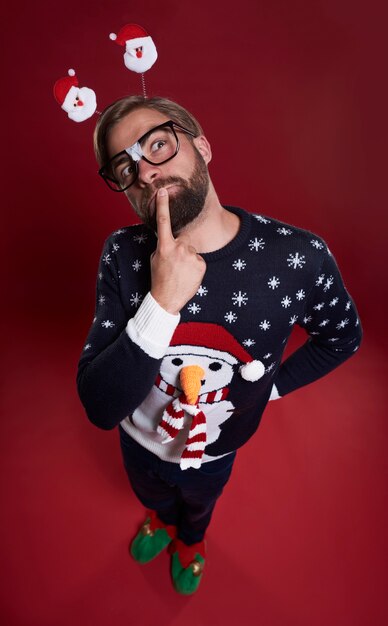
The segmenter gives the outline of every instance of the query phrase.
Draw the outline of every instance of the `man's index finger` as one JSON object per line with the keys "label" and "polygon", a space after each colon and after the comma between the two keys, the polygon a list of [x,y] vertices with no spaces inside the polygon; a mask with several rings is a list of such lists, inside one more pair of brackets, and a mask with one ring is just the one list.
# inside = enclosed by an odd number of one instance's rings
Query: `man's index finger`
{"label": "man's index finger", "polygon": [[158,190],[156,198],[156,208],[157,230],[158,238],[160,243],[170,241],[173,237],[171,226],[171,221],[169,207],[169,199],[167,190],[164,187]]}

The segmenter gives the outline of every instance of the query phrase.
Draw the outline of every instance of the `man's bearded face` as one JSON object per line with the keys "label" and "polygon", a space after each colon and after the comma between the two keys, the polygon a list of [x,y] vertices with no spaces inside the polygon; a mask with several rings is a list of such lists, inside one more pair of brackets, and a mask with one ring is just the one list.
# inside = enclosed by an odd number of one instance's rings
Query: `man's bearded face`
{"label": "man's bearded face", "polygon": [[193,173],[190,178],[186,180],[178,176],[171,176],[159,179],[151,186],[146,188],[142,197],[140,208],[135,210],[146,226],[157,232],[156,215],[156,197],[149,204],[152,197],[159,188],[171,185],[178,185],[169,196],[169,206],[172,231],[174,235],[178,234],[183,228],[194,220],[203,210],[209,186],[209,177],[206,164],[202,156],[193,144],[195,159],[195,164]]}

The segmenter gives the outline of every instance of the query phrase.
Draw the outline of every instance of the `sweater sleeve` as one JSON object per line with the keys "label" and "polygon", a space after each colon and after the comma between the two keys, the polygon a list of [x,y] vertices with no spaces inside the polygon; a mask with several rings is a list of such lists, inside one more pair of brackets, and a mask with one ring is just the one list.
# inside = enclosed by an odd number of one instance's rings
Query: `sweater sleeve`
{"label": "sweater sleeve", "polygon": [[362,328],[355,304],[345,286],[335,259],[323,241],[323,258],[306,302],[303,318],[298,320],[297,324],[306,330],[309,336],[308,340],[282,363],[274,382],[278,393],[281,397],[301,387],[317,380],[330,372],[352,356],[359,347],[362,339]]}
{"label": "sweater sleeve", "polygon": [[108,237],[105,243],[99,265],[96,290],[96,303],[95,316],[87,337],[78,365],[77,386],[79,397],[91,422],[102,429],[112,429],[135,410],[147,396],[155,380],[162,359],[180,319],[180,315],[173,315],[162,309],[149,291],[135,314],[131,316],[123,303],[120,287],[121,280],[114,255],[110,253],[110,242]]}

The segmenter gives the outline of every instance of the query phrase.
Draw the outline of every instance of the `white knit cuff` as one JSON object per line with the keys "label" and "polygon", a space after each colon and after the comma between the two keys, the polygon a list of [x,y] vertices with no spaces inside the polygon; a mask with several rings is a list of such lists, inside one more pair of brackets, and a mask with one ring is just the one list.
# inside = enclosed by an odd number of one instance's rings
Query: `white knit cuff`
{"label": "white knit cuff", "polygon": [[273,384],[271,391],[271,393],[269,399],[270,401],[280,399],[281,397],[278,392],[277,388],[275,384]]}
{"label": "white knit cuff", "polygon": [[140,347],[151,357],[158,359],[163,357],[169,345],[174,332],[180,321],[180,314],[171,314],[161,307],[153,297],[150,292],[148,292],[134,317],[129,320],[126,327],[126,331],[130,339]]}

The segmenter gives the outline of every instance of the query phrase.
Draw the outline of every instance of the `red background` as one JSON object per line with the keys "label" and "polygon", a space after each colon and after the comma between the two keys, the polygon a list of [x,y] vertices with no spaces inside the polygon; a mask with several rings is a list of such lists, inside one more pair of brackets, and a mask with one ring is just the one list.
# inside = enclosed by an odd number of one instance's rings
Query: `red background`
{"label": "red background", "polygon": [[[209,624],[221,618],[226,623],[313,626],[330,623],[343,625],[387,624],[387,428],[382,394],[386,376],[383,327],[385,319],[386,179],[385,20],[376,3],[339,0],[241,0],[237,3],[164,1],[52,3],[42,0],[6,8],[3,65],[2,191],[5,223],[3,301],[3,419],[2,423],[3,567],[0,614],[6,625],[118,624]],[[156,43],[160,59],[146,75],[148,95],[164,95],[184,104],[201,121],[214,152],[210,172],[221,200],[306,228],[324,237],[338,262],[346,284],[359,309],[366,337],[359,353],[334,374],[269,406],[258,433],[240,453],[233,478],[218,506],[209,535],[209,565],[199,593],[189,600],[176,596],[169,585],[167,556],[142,570],[127,557],[126,545],[143,513],[128,488],[120,462],[116,433],[97,432],[87,421],[75,391],[75,368],[93,313],[95,275],[103,241],[111,231],[135,220],[126,199],[111,193],[98,178],[92,148],[93,118],[81,124],[72,123],[53,98],[52,85],[73,66],[81,85],[95,89],[99,110],[120,96],[141,91],[140,77],[124,68],[121,49],[107,38],[129,21],[144,25]],[[291,347],[303,338],[296,332]]]}

